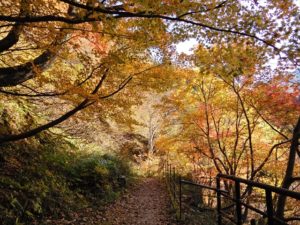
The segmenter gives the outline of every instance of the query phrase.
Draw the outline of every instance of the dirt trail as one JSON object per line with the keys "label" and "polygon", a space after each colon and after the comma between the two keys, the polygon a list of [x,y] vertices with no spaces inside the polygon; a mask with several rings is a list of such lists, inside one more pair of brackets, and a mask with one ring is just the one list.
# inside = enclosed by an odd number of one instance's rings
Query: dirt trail
{"label": "dirt trail", "polygon": [[[94,208],[86,208],[75,212],[71,212],[70,215],[60,219],[47,218],[42,225],[174,225],[177,223],[171,221],[173,216],[170,215],[170,201],[165,187],[164,186],[163,182],[155,178],[148,178],[139,182],[133,187],[129,189],[128,193],[112,204],[103,208],[96,207]],[[32,225],[37,225],[40,223],[37,222]]]}
{"label": "dirt trail", "polygon": [[107,209],[105,215],[105,221],[103,221],[103,225],[172,225],[176,223],[171,222],[171,217],[169,213],[170,209],[170,205],[168,197],[165,188],[158,179],[152,178],[147,178],[140,183],[130,191],[128,195],[118,201]]}

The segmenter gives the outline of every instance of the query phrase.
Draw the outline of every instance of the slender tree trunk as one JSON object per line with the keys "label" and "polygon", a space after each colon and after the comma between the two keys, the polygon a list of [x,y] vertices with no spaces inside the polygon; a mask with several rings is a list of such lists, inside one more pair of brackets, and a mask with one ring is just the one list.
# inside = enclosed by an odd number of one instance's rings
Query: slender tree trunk
{"label": "slender tree trunk", "polygon": [[[293,181],[293,174],[295,163],[297,151],[299,146],[300,128],[300,116],[296,125],[293,132],[292,142],[291,143],[289,155],[288,162],[284,178],[281,186],[282,188],[289,189]],[[287,197],[283,195],[279,195],[277,203],[277,208],[276,213],[275,215],[279,218],[283,219],[284,217],[284,211]]]}

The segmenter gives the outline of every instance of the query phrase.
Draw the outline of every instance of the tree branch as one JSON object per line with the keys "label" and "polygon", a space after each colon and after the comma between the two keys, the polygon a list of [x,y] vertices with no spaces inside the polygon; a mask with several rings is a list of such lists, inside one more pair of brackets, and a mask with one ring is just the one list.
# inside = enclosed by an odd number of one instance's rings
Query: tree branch
{"label": "tree branch", "polygon": [[[14,91],[10,91],[4,90],[0,88],[0,93],[16,96],[23,97],[55,97],[64,95],[70,92],[71,92],[72,88],[69,89],[62,92],[39,92],[28,86],[22,84],[20,85],[28,89],[34,93],[36,94],[26,93],[22,93]],[[77,84],[76,87],[80,87],[90,79],[91,79],[95,71],[103,66],[105,64],[101,63],[98,67],[93,68],[89,75],[82,81]]]}
{"label": "tree branch", "polygon": [[[8,135],[0,137],[0,144],[2,144],[8,142],[20,140],[26,138],[31,137],[45,130],[57,125],[66,120],[81,110],[82,110],[91,105],[94,104],[95,101],[90,102],[89,98],[86,98],[78,105],[74,108],[58,118],[50,122],[33,129],[20,134],[12,135]],[[100,80],[91,94],[96,94],[101,87],[103,83],[107,76],[108,70],[107,68]]]}
{"label": "tree branch", "polygon": [[259,116],[260,116],[265,123],[270,126],[270,128],[279,134],[283,137],[288,140],[289,138],[284,134],[273,126],[259,111],[256,106],[252,103],[251,105]]}
{"label": "tree branch", "polygon": [[0,87],[15,86],[35,77],[36,73],[40,70],[45,70],[54,60],[57,52],[53,51],[53,47],[53,46],[57,46],[66,38],[67,34],[65,33],[59,33],[53,42],[50,46],[52,47],[50,50],[50,48],[46,50],[40,55],[38,56],[33,60],[24,64],[16,66],[0,68]]}
{"label": "tree branch", "polygon": [[[134,13],[126,11],[122,9],[115,9],[100,7],[95,7],[79,3],[72,0],[60,0],[63,2],[76,7],[87,10],[102,13],[107,15],[111,15],[114,18],[140,18],[157,19],[161,19],[169,21],[182,22],[184,23],[202,27],[208,29],[219,32],[230,33],[234,34],[248,37],[260,41],[278,51],[280,50],[273,44],[259,37],[254,34],[250,34],[246,32],[216,27],[196,21],[189,20],[181,18],[158,14],[145,14],[144,12],[140,12]],[[88,22],[99,21],[102,19],[93,17],[91,18],[87,16],[83,18],[71,18],[59,16],[52,15],[38,16],[27,16],[23,17],[17,16],[8,16],[0,15],[0,21],[19,22],[25,23],[36,22],[44,22],[57,21],[72,24],[76,24]]]}
{"label": "tree branch", "polygon": [[177,18],[181,18],[186,16],[195,14],[200,13],[205,13],[213,10],[218,9],[222,7],[226,4],[227,0],[222,2],[216,6],[212,8],[208,8],[197,11],[195,11],[184,13],[178,16]]}
{"label": "tree branch", "polygon": [[284,141],[276,144],[272,146],[268,153],[268,154],[261,164],[253,171],[252,176],[252,177],[256,177],[254,176],[262,169],[269,159],[274,149],[279,146],[283,144],[285,144],[292,141],[292,139],[291,139]]}
{"label": "tree branch", "polygon": [[[17,23],[13,25],[13,26],[7,35],[7,36],[0,40],[0,53],[7,50],[17,43],[19,40],[20,35],[23,28],[23,26],[21,23]],[[28,14],[28,8],[29,2],[25,0],[22,0],[20,4],[20,11],[19,16],[24,16]]]}

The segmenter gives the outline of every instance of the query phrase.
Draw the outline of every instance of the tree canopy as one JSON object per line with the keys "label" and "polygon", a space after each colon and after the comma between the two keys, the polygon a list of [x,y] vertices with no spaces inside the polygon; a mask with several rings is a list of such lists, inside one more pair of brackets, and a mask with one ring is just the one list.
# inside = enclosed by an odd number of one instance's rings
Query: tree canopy
{"label": "tree canopy", "polygon": [[[108,1],[86,0],[78,1],[72,0],[42,1],[19,0],[1,2],[1,10],[0,14],[1,32],[0,49],[1,53],[0,84],[2,94],[31,98],[53,97],[69,101],[74,107],[55,120],[40,126],[20,136],[1,138],[1,142],[32,136],[40,131],[60,123],[78,111],[100,101],[104,108],[106,103],[104,99],[111,97],[123,89],[128,85],[146,89],[152,87],[159,89],[158,85],[153,85],[153,78],[161,77],[167,78],[167,67],[171,61],[176,64],[181,63],[174,60],[174,44],[192,37],[197,39],[205,47],[211,48],[213,45],[234,42],[241,44],[255,46],[259,52],[258,57],[262,64],[275,57],[280,64],[285,68],[296,65],[299,60],[298,50],[299,24],[297,17],[298,8],[293,1],[283,1],[274,0],[266,2],[254,1],[235,1],[231,0],[219,1],[188,1],[184,0],[148,1],[143,0],[131,1]],[[250,54],[243,49],[239,49],[241,54]]]}

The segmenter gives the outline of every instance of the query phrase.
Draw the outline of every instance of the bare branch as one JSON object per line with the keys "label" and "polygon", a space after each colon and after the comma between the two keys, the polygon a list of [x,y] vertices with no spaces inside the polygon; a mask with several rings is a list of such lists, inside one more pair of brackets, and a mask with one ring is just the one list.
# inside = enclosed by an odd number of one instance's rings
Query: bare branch
{"label": "bare branch", "polygon": [[272,154],[273,150],[277,147],[284,144],[288,143],[292,141],[292,139],[290,139],[285,141],[284,141],[276,144],[272,146],[268,153],[268,154],[261,164],[253,171],[252,176],[252,177],[256,177],[254,176],[262,169],[269,159]]}
{"label": "bare branch", "polygon": [[279,134],[283,137],[288,140],[289,138],[284,134],[273,126],[259,111],[257,107],[253,104],[252,105],[251,103],[252,109],[253,107],[256,112],[266,124],[270,126],[270,128]]}
{"label": "bare branch", "polygon": [[216,6],[212,8],[201,9],[201,10],[189,12],[179,15],[177,18],[181,18],[186,16],[200,13],[205,13],[213,10],[218,9],[222,7],[226,4],[227,0],[222,2]]}

